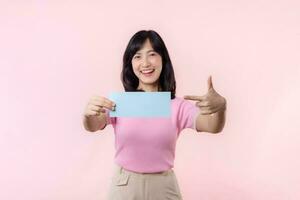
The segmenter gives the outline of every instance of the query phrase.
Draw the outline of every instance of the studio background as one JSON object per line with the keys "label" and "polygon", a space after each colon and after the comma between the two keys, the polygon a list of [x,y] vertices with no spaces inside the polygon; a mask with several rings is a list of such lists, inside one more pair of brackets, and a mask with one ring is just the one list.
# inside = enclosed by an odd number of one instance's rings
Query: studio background
{"label": "studio background", "polygon": [[170,1],[48,1],[0,1],[0,106],[1,110],[0,145],[0,199],[15,200],[105,200],[113,171],[114,141],[113,127],[109,126],[102,132],[90,133],[84,130],[82,119],[85,106],[92,95],[106,96],[112,91],[123,91],[120,76],[123,54],[130,37],[139,30],[152,29],[158,32],[166,43],[175,71],[177,83],[177,96],[190,95],[204,95],[207,91],[207,79],[211,74],[215,90],[227,99],[227,121],[223,132],[218,134],[198,133],[190,129],[185,129],[178,140],[175,161],[175,170],[184,200],[295,200],[300,199],[299,121],[300,117],[300,2],[295,0],[239,1]]}

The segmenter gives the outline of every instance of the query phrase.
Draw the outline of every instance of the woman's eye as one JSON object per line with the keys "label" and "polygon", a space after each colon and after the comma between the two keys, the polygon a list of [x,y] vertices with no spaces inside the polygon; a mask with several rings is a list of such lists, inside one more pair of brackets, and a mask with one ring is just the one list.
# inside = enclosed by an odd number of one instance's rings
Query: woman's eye
{"label": "woman's eye", "polygon": [[149,55],[154,56],[156,55],[153,53]]}
{"label": "woman's eye", "polygon": [[134,59],[139,58],[141,57],[139,56],[135,56]]}

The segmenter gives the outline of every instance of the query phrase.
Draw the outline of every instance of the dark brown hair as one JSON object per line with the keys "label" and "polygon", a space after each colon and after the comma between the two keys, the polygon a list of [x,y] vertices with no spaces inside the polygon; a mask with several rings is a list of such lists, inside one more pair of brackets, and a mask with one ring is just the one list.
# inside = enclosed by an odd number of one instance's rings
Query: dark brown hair
{"label": "dark brown hair", "polygon": [[141,30],[134,34],[130,40],[124,53],[123,58],[123,65],[121,75],[121,80],[123,84],[125,91],[142,91],[137,89],[139,82],[139,80],[134,73],[132,67],[132,59],[136,52],[140,50],[147,38],[149,39],[153,49],[162,57],[162,70],[159,79],[159,91],[171,91],[171,99],[174,99],[176,95],[176,82],[173,67],[169,56],[168,51],[162,39],[158,33],[152,30]]}

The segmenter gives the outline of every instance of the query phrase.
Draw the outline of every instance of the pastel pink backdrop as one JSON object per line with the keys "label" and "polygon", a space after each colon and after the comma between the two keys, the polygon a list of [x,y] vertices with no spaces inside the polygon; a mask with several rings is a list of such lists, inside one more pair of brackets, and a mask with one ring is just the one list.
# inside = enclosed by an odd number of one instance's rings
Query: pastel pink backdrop
{"label": "pastel pink backdrop", "polygon": [[177,95],[182,96],[187,94],[204,95],[207,90],[207,77],[212,74],[215,89],[226,98],[228,103],[227,122],[223,132],[219,134],[199,133],[187,129],[182,132],[177,144],[175,169],[184,199],[191,200],[300,200],[300,162],[299,158],[300,144],[299,125],[300,113],[300,2],[295,0],[257,1],[177,1],[48,1],[1,1],[0,6],[0,47],[1,127],[0,150],[1,154],[0,177],[0,199],[19,200],[105,200],[112,173],[114,150],[113,128],[109,126],[103,132],[91,133],[84,130],[82,122],[82,115],[89,98],[94,94],[105,96],[112,91],[123,91],[120,75],[123,52],[131,36],[140,29],[154,29],[161,35],[167,45],[175,70],[178,88]]}

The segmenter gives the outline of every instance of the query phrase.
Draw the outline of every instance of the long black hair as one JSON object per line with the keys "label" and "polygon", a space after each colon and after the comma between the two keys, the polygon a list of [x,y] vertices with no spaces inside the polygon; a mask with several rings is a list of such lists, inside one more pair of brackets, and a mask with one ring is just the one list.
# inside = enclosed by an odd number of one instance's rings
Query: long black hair
{"label": "long black hair", "polygon": [[134,73],[132,67],[132,59],[136,52],[140,50],[147,38],[149,39],[152,47],[162,58],[162,70],[159,79],[159,91],[171,91],[171,99],[174,99],[176,95],[176,82],[173,67],[169,56],[168,51],[162,39],[158,33],[152,30],[141,30],[134,34],[130,40],[127,46],[123,56],[123,65],[121,75],[121,80],[123,84],[125,91],[144,91],[142,90],[138,90],[137,88],[139,84],[139,80]]}

